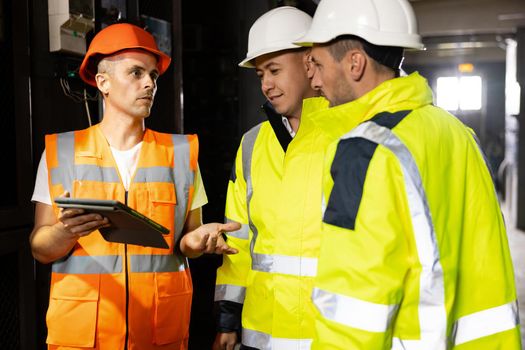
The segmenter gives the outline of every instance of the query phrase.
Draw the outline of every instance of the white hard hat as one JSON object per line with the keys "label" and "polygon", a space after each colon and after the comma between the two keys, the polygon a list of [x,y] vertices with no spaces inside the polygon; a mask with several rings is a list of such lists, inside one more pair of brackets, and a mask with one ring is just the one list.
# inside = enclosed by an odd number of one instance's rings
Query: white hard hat
{"label": "white hard hat", "polygon": [[316,10],[311,27],[306,35],[294,42],[303,46],[310,46],[314,43],[325,43],[343,35],[353,35],[361,38],[370,43],[380,46],[389,46],[416,49],[423,49],[424,47],[418,34],[416,20],[412,7],[407,0],[321,0]]}
{"label": "white hard hat", "polygon": [[254,68],[253,60],[262,55],[288,49],[297,49],[302,47],[293,43],[298,38],[304,36],[310,27],[312,19],[308,14],[294,7],[288,6],[282,6],[274,9],[264,14],[256,20],[250,28],[248,42],[248,51],[245,59],[238,65],[242,67]]}

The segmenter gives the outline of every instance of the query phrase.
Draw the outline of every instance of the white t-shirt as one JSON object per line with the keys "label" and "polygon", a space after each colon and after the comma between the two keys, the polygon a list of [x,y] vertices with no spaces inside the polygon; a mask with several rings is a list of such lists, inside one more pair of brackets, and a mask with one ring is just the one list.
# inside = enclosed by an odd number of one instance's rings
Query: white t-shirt
{"label": "white t-shirt", "polygon": [[289,133],[292,137],[292,138],[295,137],[296,134],[291,125],[287,117],[282,116],[282,121],[285,127]]}
{"label": "white t-shirt", "polygon": [[[132,177],[137,165],[142,142],[141,142],[130,149],[123,151],[110,147],[118,168],[125,189],[128,190]],[[52,205],[48,182],[48,171],[46,159],[46,151],[44,150],[39,163],[32,200],[32,201]],[[199,168],[197,168],[194,184],[194,195],[190,211],[201,207],[206,204],[208,201],[203,184]]]}

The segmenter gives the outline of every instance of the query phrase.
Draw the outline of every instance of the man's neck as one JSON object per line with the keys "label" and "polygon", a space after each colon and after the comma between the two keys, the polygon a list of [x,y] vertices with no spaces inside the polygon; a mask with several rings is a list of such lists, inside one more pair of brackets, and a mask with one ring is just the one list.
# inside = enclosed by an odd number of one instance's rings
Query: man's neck
{"label": "man's neck", "polygon": [[[297,133],[300,123],[300,121],[302,113],[302,108],[299,108],[293,116],[285,116],[290,124],[290,125],[295,133]],[[303,95],[303,100],[309,98],[314,97],[318,97],[319,93],[313,89],[309,89],[308,92]],[[302,106],[302,101],[301,104]]]}
{"label": "man's neck", "polygon": [[300,114],[299,112],[299,117],[291,116],[284,116],[287,118],[289,123],[292,128],[292,130],[296,133],[298,130],[300,122]]}
{"label": "man's neck", "polygon": [[361,84],[356,88],[357,96],[354,98],[356,99],[368,93],[386,81],[396,78],[394,74],[386,73],[381,74],[371,71],[372,74],[368,74]]}
{"label": "man's neck", "polygon": [[111,114],[105,113],[103,119],[100,124],[100,129],[111,147],[121,150],[128,150],[142,141],[145,129],[144,119],[135,118],[128,116],[124,116],[116,114]]}

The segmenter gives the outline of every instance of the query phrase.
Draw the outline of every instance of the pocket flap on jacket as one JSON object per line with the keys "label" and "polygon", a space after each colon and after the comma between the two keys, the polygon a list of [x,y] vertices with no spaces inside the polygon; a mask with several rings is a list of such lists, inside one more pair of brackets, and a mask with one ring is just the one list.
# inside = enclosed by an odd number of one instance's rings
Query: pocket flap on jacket
{"label": "pocket flap on jacket", "polygon": [[97,274],[85,274],[81,275],[67,274],[62,275],[53,275],[50,294],[52,299],[71,300],[97,301],[99,297],[100,276]]}
{"label": "pocket flap on jacket", "polygon": [[149,197],[152,203],[157,204],[176,205],[177,202],[174,185],[171,183],[157,183],[153,186],[148,186]]}

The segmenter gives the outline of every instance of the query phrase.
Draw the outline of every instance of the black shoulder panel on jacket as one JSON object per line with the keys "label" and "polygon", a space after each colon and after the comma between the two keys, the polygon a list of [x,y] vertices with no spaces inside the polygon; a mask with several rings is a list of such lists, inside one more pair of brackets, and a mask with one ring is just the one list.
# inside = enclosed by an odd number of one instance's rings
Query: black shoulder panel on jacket
{"label": "black shoulder panel on jacket", "polygon": [[334,184],[325,212],[323,222],[340,227],[354,230],[355,226],[355,222],[363,192],[363,188],[370,161],[377,147],[377,144],[366,139],[357,137],[341,140],[338,145],[334,159],[331,168],[331,174]]}
{"label": "black shoulder panel on jacket", "polygon": [[412,110],[405,110],[399,111],[394,113],[384,112],[379,113],[370,120],[379,125],[387,128],[392,129],[409,114]]}
{"label": "black shoulder panel on jacket", "polygon": [[240,332],[242,328],[241,323],[241,316],[242,312],[243,304],[234,302],[226,300],[223,300],[214,302],[214,310],[216,321],[217,331],[222,333],[231,332]]}
{"label": "black shoulder panel on jacket", "polygon": [[[341,140],[338,145],[334,159],[331,168],[331,174],[334,184],[325,212],[323,220],[326,223],[345,228],[354,230],[357,215],[363,192],[363,188],[370,161],[377,147],[377,143],[358,137]],[[404,110],[393,113],[385,112],[379,113],[369,120],[380,126],[390,129],[395,128],[412,110]]]}

